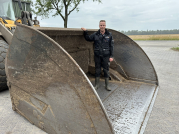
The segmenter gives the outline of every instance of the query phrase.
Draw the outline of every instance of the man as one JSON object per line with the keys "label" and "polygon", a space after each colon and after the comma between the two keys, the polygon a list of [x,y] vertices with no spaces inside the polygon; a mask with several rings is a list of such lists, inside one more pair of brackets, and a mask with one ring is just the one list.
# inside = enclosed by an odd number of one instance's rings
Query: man
{"label": "man", "polygon": [[109,66],[108,62],[111,61],[109,62],[113,61],[113,50],[114,42],[111,33],[110,34],[106,28],[106,22],[105,20],[101,20],[99,23],[99,27],[100,29],[96,32],[91,35],[88,35],[88,31],[84,28],[80,28],[84,31],[84,36],[87,41],[94,41],[94,51],[95,69],[95,89],[98,89],[99,85],[99,81],[101,72],[101,66],[103,69],[105,80],[105,86],[106,90],[111,91],[111,90],[108,86],[109,80],[109,76],[108,72],[109,70]]}

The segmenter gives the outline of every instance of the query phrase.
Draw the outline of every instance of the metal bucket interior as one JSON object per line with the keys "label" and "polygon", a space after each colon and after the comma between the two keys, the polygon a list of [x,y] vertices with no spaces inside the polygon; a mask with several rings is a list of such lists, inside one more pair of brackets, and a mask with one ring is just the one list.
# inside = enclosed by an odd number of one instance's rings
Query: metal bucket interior
{"label": "metal bucket interior", "polygon": [[[140,46],[127,36],[115,30],[109,29],[113,36],[114,40],[114,62],[111,63],[110,70],[110,77],[111,75],[110,85],[109,85],[112,90],[111,92],[105,90],[104,78],[101,76],[100,88],[97,91],[98,94],[112,123],[115,133],[139,133],[152,99],[158,86],[158,79],[154,68],[150,60]],[[95,75],[94,61],[93,42],[88,42],[84,40],[82,29],[52,29],[42,27],[37,29],[44,33],[48,36],[53,39],[65,49],[75,60],[80,66],[87,75],[90,80],[94,86],[94,73]],[[89,35],[97,31],[97,29],[95,30],[89,29]]]}
{"label": "metal bucket interior", "polygon": [[[15,31],[11,45],[8,52],[6,68],[7,68],[6,73],[8,78],[13,107],[13,109],[22,115],[31,122],[45,131],[49,133],[79,133],[83,132],[90,133],[108,134],[113,133],[139,133],[152,99],[158,87],[158,80],[153,66],[146,54],[143,51],[136,43],[126,36],[116,31],[111,30],[115,43],[114,50],[114,57],[115,61],[111,63],[110,74],[111,80],[109,85],[112,91],[106,91],[104,88],[104,80],[101,76],[100,87],[96,92],[91,83],[94,83],[94,66],[93,43],[84,40],[83,33],[80,29],[44,28],[38,28],[34,29],[20,24]],[[89,34],[90,34],[98,30],[89,30]]]}

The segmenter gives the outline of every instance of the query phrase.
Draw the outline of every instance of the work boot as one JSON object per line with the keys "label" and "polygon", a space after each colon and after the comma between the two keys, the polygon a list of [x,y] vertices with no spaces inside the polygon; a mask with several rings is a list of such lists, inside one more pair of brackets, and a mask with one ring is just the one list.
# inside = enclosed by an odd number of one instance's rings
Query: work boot
{"label": "work boot", "polygon": [[95,87],[93,87],[97,90],[99,87],[99,81],[100,77],[96,77],[95,80]]}
{"label": "work boot", "polygon": [[111,91],[111,90],[108,85],[109,83],[109,78],[105,78],[105,89],[109,91]]}

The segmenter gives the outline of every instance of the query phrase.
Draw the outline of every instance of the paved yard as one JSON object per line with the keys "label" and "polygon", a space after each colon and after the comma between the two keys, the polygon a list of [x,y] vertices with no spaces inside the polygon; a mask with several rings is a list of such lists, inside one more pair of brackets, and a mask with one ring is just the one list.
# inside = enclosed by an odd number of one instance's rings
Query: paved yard
{"label": "paved yard", "polygon": [[170,48],[175,47],[179,45],[179,41],[146,41],[148,42],[142,41],[138,41],[138,44],[140,44],[151,60],[155,68],[158,75],[159,83],[160,87],[156,98],[152,112],[147,124],[144,134],[179,134],[179,52],[171,50]]}
{"label": "paved yard", "polygon": [[[155,68],[158,75],[159,81],[160,86],[152,112],[145,130],[144,134],[179,134],[179,52],[174,51],[169,48],[179,45],[179,41],[136,41],[144,50],[147,54],[151,60]],[[11,106],[11,102],[9,94],[9,91],[4,91],[0,93],[0,134],[46,134],[42,130],[31,124],[24,118],[12,110]]]}

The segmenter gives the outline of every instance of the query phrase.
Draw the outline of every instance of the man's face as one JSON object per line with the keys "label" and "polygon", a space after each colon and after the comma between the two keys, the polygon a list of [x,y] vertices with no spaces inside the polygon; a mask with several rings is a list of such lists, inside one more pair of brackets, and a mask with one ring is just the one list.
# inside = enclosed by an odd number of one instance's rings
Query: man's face
{"label": "man's face", "polygon": [[99,25],[100,31],[105,31],[106,25],[106,23],[104,22],[100,22]]}

